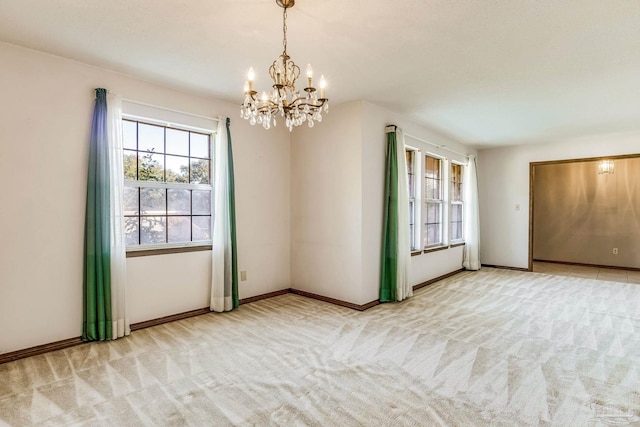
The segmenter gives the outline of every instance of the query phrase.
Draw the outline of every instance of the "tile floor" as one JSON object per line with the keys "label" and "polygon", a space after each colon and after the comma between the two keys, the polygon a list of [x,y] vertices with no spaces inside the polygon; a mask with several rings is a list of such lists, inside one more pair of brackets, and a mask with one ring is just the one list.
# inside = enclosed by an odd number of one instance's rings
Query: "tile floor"
{"label": "tile floor", "polygon": [[541,273],[586,278],[609,281],[629,283],[640,284],[640,271],[627,270],[604,268],[576,265],[563,264],[540,262],[533,262],[533,271]]}

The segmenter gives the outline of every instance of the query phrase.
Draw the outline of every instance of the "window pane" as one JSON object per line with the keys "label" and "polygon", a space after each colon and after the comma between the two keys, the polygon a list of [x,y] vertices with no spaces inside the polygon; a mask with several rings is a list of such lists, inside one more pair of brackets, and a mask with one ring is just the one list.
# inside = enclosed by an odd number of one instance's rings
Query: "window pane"
{"label": "window pane", "polygon": [[138,180],[145,181],[164,181],[164,155],[160,154],[154,154],[150,152],[139,152],[139,163]]}
{"label": "window pane", "polygon": [[210,215],[211,211],[211,191],[205,190],[193,190],[192,195],[193,199],[192,212],[193,215]]}
{"label": "window pane", "polygon": [[428,156],[425,156],[425,177],[440,179],[440,164],[441,160],[439,159]]}
{"label": "window pane", "polygon": [[410,249],[415,249],[415,245],[414,242],[415,238],[414,225],[412,224],[411,223],[409,227],[410,237]]}
{"label": "window pane", "polygon": [[209,135],[207,135],[191,132],[190,135],[191,139],[191,143],[190,148],[191,148],[190,155],[193,157],[210,158],[209,147]]}
{"label": "window pane", "polygon": [[425,241],[426,246],[432,245],[435,241],[436,237],[436,225],[427,225],[426,228],[426,243]]}
{"label": "window pane", "polygon": [[124,210],[124,215],[137,215],[139,210],[139,202],[138,193],[139,189],[135,187],[124,187],[124,204],[123,202]]}
{"label": "window pane", "polygon": [[193,159],[191,161],[191,178],[190,183],[209,184],[209,160]]}
{"label": "window pane", "polygon": [[429,156],[425,156],[424,191],[425,199],[441,200],[443,196],[441,173],[441,159],[436,158]]}
{"label": "window pane", "polygon": [[408,174],[413,174],[413,159],[414,151],[412,150],[406,150],[406,158],[407,170]]}
{"label": "window pane", "polygon": [[124,154],[123,159],[124,179],[133,180],[137,180],[137,152],[124,150]]}
{"label": "window pane", "polygon": [[165,189],[145,188],[140,188],[141,214],[146,215],[165,215],[166,211],[165,193]]}
{"label": "window pane", "polygon": [[172,129],[166,128],[166,153],[180,155],[185,156],[189,156],[189,132],[181,130],[176,129]]}
{"label": "window pane", "polygon": [[414,223],[414,200],[410,200],[409,203],[409,223],[412,224]]}
{"label": "window pane", "polygon": [[409,204],[409,217],[410,239],[410,246],[412,249],[416,247],[415,242],[415,232],[414,234],[415,226],[415,201],[410,199]]}
{"label": "window pane", "polygon": [[180,217],[168,217],[168,243],[174,243],[187,242],[191,241],[191,222],[189,216],[184,216]]}
{"label": "window pane", "polygon": [[415,187],[414,180],[415,182],[414,169],[414,151],[410,150],[406,150],[407,175],[408,179],[409,191],[409,197],[411,198],[415,197]]}
{"label": "window pane", "polygon": [[461,220],[461,210],[462,206],[457,204],[451,206],[451,222],[456,222]]}
{"label": "window pane", "polygon": [[193,241],[204,241],[211,240],[211,216],[198,216],[193,218]]}
{"label": "window pane", "polygon": [[451,224],[451,239],[454,240],[458,240],[462,239],[462,223],[458,222]]}
{"label": "window pane", "polygon": [[439,182],[438,180],[427,178],[425,181],[425,188],[426,186],[425,194],[425,198],[428,199],[432,199],[436,200],[440,199]]}
{"label": "window pane", "polygon": [[461,199],[461,184],[457,183],[454,183],[452,186],[452,193],[451,200],[456,201],[462,200]]}
{"label": "window pane", "polygon": [[123,148],[128,149],[137,150],[137,122],[127,121],[122,121],[123,141]]}
{"label": "window pane", "polygon": [[140,244],[151,244],[166,243],[166,217],[155,216],[157,217],[140,217]]}
{"label": "window pane", "polygon": [[427,217],[426,219],[427,223],[437,223],[441,222],[441,213],[440,204],[434,203],[428,203],[427,206]]}
{"label": "window pane", "polygon": [[425,246],[431,246],[439,244],[442,242],[441,237],[441,224],[430,224],[426,225],[425,236]]}
{"label": "window pane", "polygon": [[463,220],[462,216],[463,212],[463,206],[459,204],[454,204],[451,208],[451,240],[458,240],[462,239],[462,226]]}
{"label": "window pane", "polygon": [[166,155],[166,182],[172,182],[189,183],[189,161],[188,157],[182,157]]}
{"label": "window pane", "polygon": [[157,153],[164,153],[164,127],[140,123],[138,125],[138,151],[151,151]]}
{"label": "window pane", "polygon": [[458,201],[462,200],[462,170],[463,166],[458,164],[451,164],[451,201]]}
{"label": "window pane", "polygon": [[[191,206],[190,194],[190,190],[174,189],[167,189],[168,204],[167,205],[167,213],[170,215],[190,215],[191,213],[190,204]],[[169,232],[171,233],[171,222],[170,224]]]}
{"label": "window pane", "polygon": [[125,217],[124,221],[125,241],[125,246],[137,245],[139,244],[138,239],[138,235],[139,221],[138,217]]}
{"label": "window pane", "polygon": [[425,246],[433,246],[442,243],[442,204],[438,203],[425,203],[426,212],[425,215],[424,238],[424,242]]}

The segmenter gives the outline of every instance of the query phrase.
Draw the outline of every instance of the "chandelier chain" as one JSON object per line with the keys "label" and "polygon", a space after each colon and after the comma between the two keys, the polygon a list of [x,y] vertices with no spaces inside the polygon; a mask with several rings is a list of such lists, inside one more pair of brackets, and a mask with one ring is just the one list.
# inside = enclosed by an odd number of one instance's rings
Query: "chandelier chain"
{"label": "chandelier chain", "polygon": [[284,48],[283,53],[286,57],[287,45],[287,27],[286,23],[287,15],[287,8],[285,7],[283,11],[283,48]]}

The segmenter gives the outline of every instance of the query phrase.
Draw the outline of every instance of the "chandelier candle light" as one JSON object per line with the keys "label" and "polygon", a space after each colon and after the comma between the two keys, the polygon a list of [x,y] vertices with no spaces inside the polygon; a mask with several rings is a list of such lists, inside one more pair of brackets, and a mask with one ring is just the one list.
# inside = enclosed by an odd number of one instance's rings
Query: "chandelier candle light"
{"label": "chandelier candle light", "polygon": [[607,159],[603,160],[601,160],[598,165],[598,174],[606,175],[613,174],[614,174],[614,164],[613,160]]}
{"label": "chandelier candle light", "polygon": [[242,118],[248,119],[251,125],[260,124],[266,129],[276,125],[276,116],[279,114],[285,118],[285,126],[291,131],[294,126],[299,126],[306,121],[309,127],[313,127],[315,121],[321,122],[322,118],[321,111],[328,112],[328,100],[325,93],[326,83],[324,76],[320,76],[320,88],[319,95],[313,84],[313,73],[310,63],[306,68],[307,85],[304,89],[305,94],[301,94],[294,86],[300,74],[300,69],[291,59],[287,53],[286,23],[287,15],[287,9],[294,6],[296,0],[276,0],[277,4],[284,9],[283,14],[283,53],[273,63],[269,69],[269,74],[273,82],[271,93],[263,92],[259,98],[254,88],[255,71],[250,67],[248,74],[248,79],[245,83],[244,92],[244,99],[240,113]]}

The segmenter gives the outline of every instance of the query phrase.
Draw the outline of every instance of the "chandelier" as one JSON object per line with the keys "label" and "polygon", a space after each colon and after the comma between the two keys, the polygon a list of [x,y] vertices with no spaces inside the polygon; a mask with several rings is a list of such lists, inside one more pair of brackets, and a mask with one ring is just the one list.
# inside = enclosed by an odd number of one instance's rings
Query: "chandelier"
{"label": "chandelier", "polygon": [[299,126],[306,121],[309,127],[313,127],[315,121],[321,122],[322,118],[321,111],[328,112],[328,100],[325,95],[326,81],[322,75],[319,84],[320,88],[319,93],[313,85],[313,73],[311,65],[307,65],[306,73],[307,77],[307,86],[302,94],[296,89],[295,84],[300,74],[300,69],[291,59],[287,53],[287,9],[294,6],[296,0],[276,0],[277,4],[283,8],[283,53],[272,64],[269,69],[269,74],[273,82],[272,89],[269,93],[263,92],[259,97],[253,86],[255,75],[253,68],[249,68],[248,77],[244,89],[244,99],[240,113],[242,118],[248,119],[251,125],[260,124],[266,129],[276,125],[276,118],[278,114],[285,118],[285,126],[291,131],[294,126]]}
{"label": "chandelier", "polygon": [[598,165],[598,174],[608,175],[609,174],[614,174],[614,161],[609,159],[604,159],[606,160],[601,160]]}

